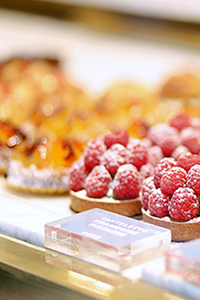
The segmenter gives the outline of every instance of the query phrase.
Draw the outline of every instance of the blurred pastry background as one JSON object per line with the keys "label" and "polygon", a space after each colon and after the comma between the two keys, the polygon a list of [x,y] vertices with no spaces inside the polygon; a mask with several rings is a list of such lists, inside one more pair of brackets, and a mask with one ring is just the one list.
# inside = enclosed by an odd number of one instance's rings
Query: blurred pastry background
{"label": "blurred pastry background", "polygon": [[178,0],[166,5],[155,0],[147,1],[100,1],[84,1],[28,1],[1,1],[0,18],[0,30],[1,42],[0,57],[2,63],[0,69],[0,99],[1,103],[0,116],[1,120],[15,123],[24,133],[33,138],[46,134],[54,139],[60,136],[69,136],[85,142],[90,138],[122,127],[128,129],[133,136],[144,137],[147,128],[154,123],[163,121],[178,111],[186,111],[193,116],[198,116],[200,87],[199,52],[200,15],[199,2],[191,1],[184,4]]}

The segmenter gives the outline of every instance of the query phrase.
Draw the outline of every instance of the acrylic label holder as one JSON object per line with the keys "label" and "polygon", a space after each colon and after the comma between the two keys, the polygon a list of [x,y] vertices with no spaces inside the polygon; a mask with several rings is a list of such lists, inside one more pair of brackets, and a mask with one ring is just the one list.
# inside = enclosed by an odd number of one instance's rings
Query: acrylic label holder
{"label": "acrylic label holder", "polygon": [[98,267],[98,273],[104,277],[106,271],[114,272],[119,274],[126,269],[162,255],[166,249],[170,246],[171,238],[171,231],[167,229],[146,223],[141,221],[126,217],[107,211],[95,208],[66,218],[49,223],[45,225],[45,237],[46,259],[47,262],[81,273],[90,272],[86,275],[91,276],[91,273],[95,273]]}

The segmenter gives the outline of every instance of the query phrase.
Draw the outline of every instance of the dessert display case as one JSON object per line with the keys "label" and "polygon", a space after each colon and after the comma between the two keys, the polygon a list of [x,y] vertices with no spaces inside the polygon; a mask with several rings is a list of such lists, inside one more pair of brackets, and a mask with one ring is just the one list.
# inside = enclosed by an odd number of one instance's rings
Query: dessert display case
{"label": "dessert display case", "polygon": [[[0,57],[2,61],[11,57],[22,57],[47,56],[59,58],[65,67],[70,80],[83,88],[96,97],[100,95],[110,85],[115,82],[126,79],[146,85],[154,89],[158,87],[166,77],[176,70],[189,69],[198,70],[200,61],[198,42],[193,35],[185,34],[185,39],[178,34],[176,39],[173,31],[173,39],[169,38],[170,27],[166,26],[166,37],[155,34],[144,34],[144,28],[139,27],[134,28],[135,23],[133,19],[130,26],[130,33],[126,21],[124,24],[124,32],[117,33],[115,25],[111,24],[114,32],[90,26],[86,23],[78,22],[74,23],[63,19],[56,19],[29,14],[12,12],[5,9],[0,9],[0,30],[1,42]],[[10,272],[23,281],[31,280],[43,285],[49,284],[63,288],[66,293],[74,293],[76,298],[85,297],[95,299],[165,299],[184,299],[184,297],[172,291],[157,287],[141,280],[141,275],[145,260],[139,265],[127,268],[121,273],[114,276],[114,281],[121,284],[114,284],[109,272],[104,273],[108,280],[102,280],[95,278],[94,273],[99,274],[98,266],[92,267],[89,273],[90,264],[81,261],[81,268],[88,272],[77,272],[78,264],[74,260],[75,268],[69,268],[69,264],[65,261],[67,267],[60,267],[63,263],[63,252],[56,260],[53,246],[48,244],[49,252],[45,250],[45,224],[50,224],[54,227],[54,221],[65,218],[78,216],[70,207],[70,198],[67,194],[59,195],[40,195],[21,191],[7,186],[6,179],[2,176],[0,180],[0,261],[2,269]],[[154,246],[160,249],[168,243],[168,238],[157,241]],[[154,257],[156,267],[164,262]],[[102,243],[92,244],[102,251]],[[125,249],[130,254],[126,244],[119,252]],[[103,249],[111,246],[103,243]],[[111,255],[116,252],[115,247]],[[52,232],[50,237],[54,238]],[[99,258],[95,256],[94,260]],[[84,255],[88,254],[84,251]]]}

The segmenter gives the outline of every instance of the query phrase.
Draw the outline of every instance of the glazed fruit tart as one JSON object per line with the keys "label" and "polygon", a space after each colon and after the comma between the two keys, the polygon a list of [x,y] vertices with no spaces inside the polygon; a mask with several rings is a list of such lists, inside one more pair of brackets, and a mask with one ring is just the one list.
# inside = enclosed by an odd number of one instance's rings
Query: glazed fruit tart
{"label": "glazed fruit tart", "polygon": [[43,136],[44,137],[38,139],[33,142],[28,141],[17,149],[11,159],[6,176],[6,181],[8,185],[14,188],[29,192],[36,193],[52,194],[55,193],[65,193],[69,191],[69,169],[73,162],[77,160],[83,151],[83,145],[77,141],[66,138],[62,138],[55,140],[49,139]]}

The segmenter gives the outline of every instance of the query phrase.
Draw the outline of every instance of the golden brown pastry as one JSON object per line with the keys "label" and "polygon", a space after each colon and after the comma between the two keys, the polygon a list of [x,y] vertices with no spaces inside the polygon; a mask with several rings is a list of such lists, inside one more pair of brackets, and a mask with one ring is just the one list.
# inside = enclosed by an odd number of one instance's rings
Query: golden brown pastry
{"label": "golden brown pastry", "polygon": [[33,142],[27,142],[19,147],[15,152],[10,162],[6,177],[6,181],[8,185],[14,188],[34,193],[58,194],[68,192],[69,188],[69,169],[72,163],[77,160],[83,151],[82,146],[79,142],[65,138],[56,139],[56,141],[43,137]]}

